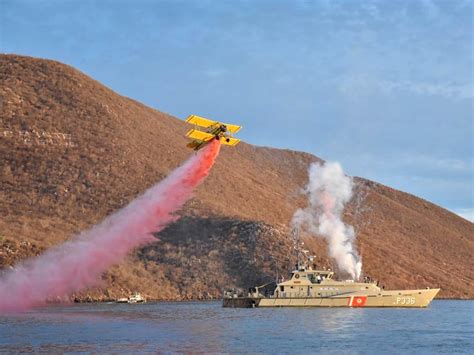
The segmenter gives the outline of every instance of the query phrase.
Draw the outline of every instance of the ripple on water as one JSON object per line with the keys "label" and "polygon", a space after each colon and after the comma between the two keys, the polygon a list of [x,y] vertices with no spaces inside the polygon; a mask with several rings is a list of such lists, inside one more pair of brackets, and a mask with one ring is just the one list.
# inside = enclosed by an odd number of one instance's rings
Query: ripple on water
{"label": "ripple on water", "polygon": [[321,351],[327,353],[369,353],[382,351],[396,353],[441,353],[446,352],[469,353],[473,347],[474,319],[474,301],[434,301],[429,309],[371,309],[327,308],[224,309],[219,302],[187,302],[183,303],[167,302],[134,305],[122,304],[93,304],[50,307],[22,314],[0,316],[0,352],[145,352],[149,351],[180,352],[243,352],[280,353]]}

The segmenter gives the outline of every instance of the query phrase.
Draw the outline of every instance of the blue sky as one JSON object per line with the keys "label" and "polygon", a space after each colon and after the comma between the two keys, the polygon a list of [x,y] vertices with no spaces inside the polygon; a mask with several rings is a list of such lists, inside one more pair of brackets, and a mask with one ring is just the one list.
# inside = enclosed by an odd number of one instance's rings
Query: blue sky
{"label": "blue sky", "polygon": [[165,112],[183,118],[192,113],[245,125],[239,137],[253,144],[307,151],[328,160],[340,161],[347,173],[372,179],[424,198],[469,218],[474,219],[473,196],[473,97],[473,2],[460,0],[276,1],[205,1],[42,1],[0,0],[0,52],[22,54],[59,60],[79,69],[118,92]]}

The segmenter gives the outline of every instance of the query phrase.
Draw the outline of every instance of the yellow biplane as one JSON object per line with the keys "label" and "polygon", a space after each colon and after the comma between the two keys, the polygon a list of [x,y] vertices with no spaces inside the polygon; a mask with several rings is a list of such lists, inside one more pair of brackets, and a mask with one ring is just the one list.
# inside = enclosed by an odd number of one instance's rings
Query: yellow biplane
{"label": "yellow biplane", "polygon": [[233,138],[233,134],[237,133],[241,128],[241,126],[233,125],[210,120],[205,118],[194,115],[190,115],[185,121],[196,126],[195,128],[188,131],[186,136],[193,140],[186,146],[198,151],[214,139],[218,140],[223,144],[233,146],[237,145],[240,141],[239,139]]}

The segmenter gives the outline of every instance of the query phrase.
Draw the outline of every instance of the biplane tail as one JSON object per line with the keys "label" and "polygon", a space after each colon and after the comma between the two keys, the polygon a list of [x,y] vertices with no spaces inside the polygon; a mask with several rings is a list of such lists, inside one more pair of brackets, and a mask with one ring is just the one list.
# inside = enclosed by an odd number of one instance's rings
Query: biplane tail
{"label": "biplane tail", "polygon": [[191,142],[186,145],[187,147],[195,150],[202,145],[202,142],[197,141],[193,141]]}

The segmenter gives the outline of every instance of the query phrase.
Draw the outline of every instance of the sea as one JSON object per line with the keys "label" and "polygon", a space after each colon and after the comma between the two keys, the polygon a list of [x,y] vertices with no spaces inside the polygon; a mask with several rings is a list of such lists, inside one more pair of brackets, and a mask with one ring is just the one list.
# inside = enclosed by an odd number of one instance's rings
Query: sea
{"label": "sea", "polygon": [[240,309],[222,308],[221,302],[164,302],[140,304],[78,304],[50,306],[19,314],[0,315],[0,353],[44,352],[49,353],[251,353],[273,354],[296,353],[349,354],[436,354],[440,353],[462,354],[474,354],[474,301],[434,300],[427,309],[379,308],[266,308]]}

